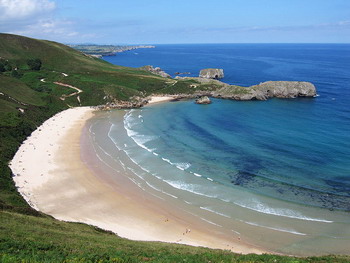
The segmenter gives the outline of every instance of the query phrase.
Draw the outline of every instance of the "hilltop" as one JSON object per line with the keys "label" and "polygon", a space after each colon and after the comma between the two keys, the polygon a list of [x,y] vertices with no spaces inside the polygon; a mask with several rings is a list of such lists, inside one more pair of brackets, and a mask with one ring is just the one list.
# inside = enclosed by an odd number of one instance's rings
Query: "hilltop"
{"label": "hilltop", "polygon": [[228,87],[216,82],[201,83],[195,79],[181,79],[175,80],[160,77],[143,70],[116,66],[82,53],[67,46],[54,42],[29,38],[7,34],[0,34],[0,181],[0,262],[7,262],[124,262],[141,262],[145,261],[160,262],[328,262],[348,262],[350,257],[334,256],[303,259],[273,255],[239,255],[225,251],[153,242],[140,242],[123,239],[109,232],[83,224],[60,222],[31,208],[19,194],[14,184],[8,164],[22,142],[34,130],[43,122],[56,113],[72,106],[93,106],[118,101],[136,101],[154,93],[163,94],[194,94],[197,90],[204,93],[217,89]]}

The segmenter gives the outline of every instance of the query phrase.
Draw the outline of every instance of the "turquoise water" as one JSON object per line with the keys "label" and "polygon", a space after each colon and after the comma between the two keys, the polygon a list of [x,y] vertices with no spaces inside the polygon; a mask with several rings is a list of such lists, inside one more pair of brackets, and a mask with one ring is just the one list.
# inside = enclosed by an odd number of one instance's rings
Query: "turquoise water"
{"label": "turquoise water", "polygon": [[350,211],[350,53],[350,45],[254,44],[224,44],[222,45],[161,45],[156,48],[123,53],[105,59],[116,64],[136,67],[148,64],[161,67],[172,74],[176,72],[189,72],[195,76],[202,67],[217,67],[224,68],[226,77],[223,81],[247,86],[268,80],[293,80],[310,81],[316,85],[320,97],[309,99],[280,100],[276,99],[262,102],[242,102],[214,100],[212,105],[200,106],[187,102],[159,105],[143,111],[142,117],[143,123],[132,128],[141,136],[146,134],[155,138],[144,145],[174,163],[185,163],[190,165],[185,171],[201,174],[223,184],[244,189],[276,198],[313,206]]}
{"label": "turquoise water", "polygon": [[170,102],[127,111],[120,121],[120,113],[111,113],[107,116],[109,128],[108,137],[118,149],[123,151],[138,169],[137,176],[158,192],[193,206],[192,211],[197,208],[215,215],[219,218],[201,215],[205,220],[235,233],[243,233],[250,241],[259,244],[270,242],[273,251],[298,254],[347,253],[350,240],[350,107],[350,45],[164,45],[151,50],[139,50],[105,58],[116,64],[131,66],[152,65],[161,67],[170,73],[190,71],[195,76],[202,67],[223,67],[226,75],[224,81],[246,86],[269,80],[294,80],[309,81],[315,84],[319,96],[315,98],[281,99],[245,102],[214,99],[211,105],[197,105],[192,101]]}
{"label": "turquoise water", "polygon": [[264,102],[242,102],[213,100],[213,104],[208,106],[196,105],[192,101],[162,104],[139,111],[133,112],[126,117],[126,127],[130,126],[131,137],[142,146],[150,150],[149,154],[156,153],[167,162],[180,169],[185,169],[185,177],[195,173],[207,178],[211,178],[214,182],[236,188],[240,188],[264,195],[288,201],[330,209],[350,210],[349,160],[350,152],[350,133],[344,133],[344,129],[350,131],[345,122],[331,124],[318,121],[314,116],[322,112],[318,113],[313,99],[303,99],[290,101],[273,100]]}

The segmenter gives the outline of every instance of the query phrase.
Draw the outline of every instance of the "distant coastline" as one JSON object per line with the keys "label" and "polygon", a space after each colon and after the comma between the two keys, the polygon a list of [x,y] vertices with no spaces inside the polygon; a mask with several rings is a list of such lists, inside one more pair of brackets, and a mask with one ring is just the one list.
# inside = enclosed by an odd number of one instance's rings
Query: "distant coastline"
{"label": "distant coastline", "polygon": [[85,44],[81,45],[67,45],[69,46],[84,53],[84,54],[99,58],[101,58],[104,56],[114,56],[118,53],[144,48],[155,48],[155,46],[151,45],[134,45],[130,46],[126,45],[104,45]]}

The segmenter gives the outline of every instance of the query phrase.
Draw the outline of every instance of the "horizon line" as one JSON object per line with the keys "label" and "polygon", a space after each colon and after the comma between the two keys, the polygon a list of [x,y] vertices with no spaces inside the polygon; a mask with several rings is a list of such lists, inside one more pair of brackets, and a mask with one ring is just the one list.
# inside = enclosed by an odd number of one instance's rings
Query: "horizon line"
{"label": "horizon line", "polygon": [[100,44],[91,42],[91,43],[87,42],[83,43],[76,43],[60,42],[69,45],[123,45],[127,46],[144,45],[206,45],[227,44],[277,44],[297,44],[295,45],[302,44],[310,44],[308,45],[315,44],[322,44],[349,45],[350,43],[350,42],[343,42],[345,43],[337,42],[237,42],[229,43],[231,42],[211,43],[134,43],[130,44],[126,43],[114,43],[116,44],[106,43]]}

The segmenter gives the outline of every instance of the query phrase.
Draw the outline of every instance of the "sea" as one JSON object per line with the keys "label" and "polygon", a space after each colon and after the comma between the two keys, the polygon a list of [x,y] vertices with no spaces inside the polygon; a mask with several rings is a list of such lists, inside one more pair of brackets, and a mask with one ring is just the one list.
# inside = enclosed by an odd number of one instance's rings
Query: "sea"
{"label": "sea", "polygon": [[[153,49],[138,49],[102,58],[113,64],[130,67],[149,65],[160,67],[174,78],[179,73],[183,76],[197,76],[202,68],[223,68],[225,75],[223,82],[243,86],[248,86],[271,80],[308,81],[316,86],[317,96],[312,98],[272,99],[265,101],[240,101],[213,99],[211,105],[198,105],[192,100],[155,104],[139,109],[107,112],[91,121],[90,132],[100,150],[100,158],[113,156],[111,146],[122,152],[129,161],[128,171],[133,174],[135,183],[156,195],[173,199],[186,204],[186,209],[203,220],[235,235],[242,236],[250,243],[278,253],[298,255],[350,254],[350,44],[184,44],[180,45],[158,45]],[[97,132],[102,122],[108,132]]]}

